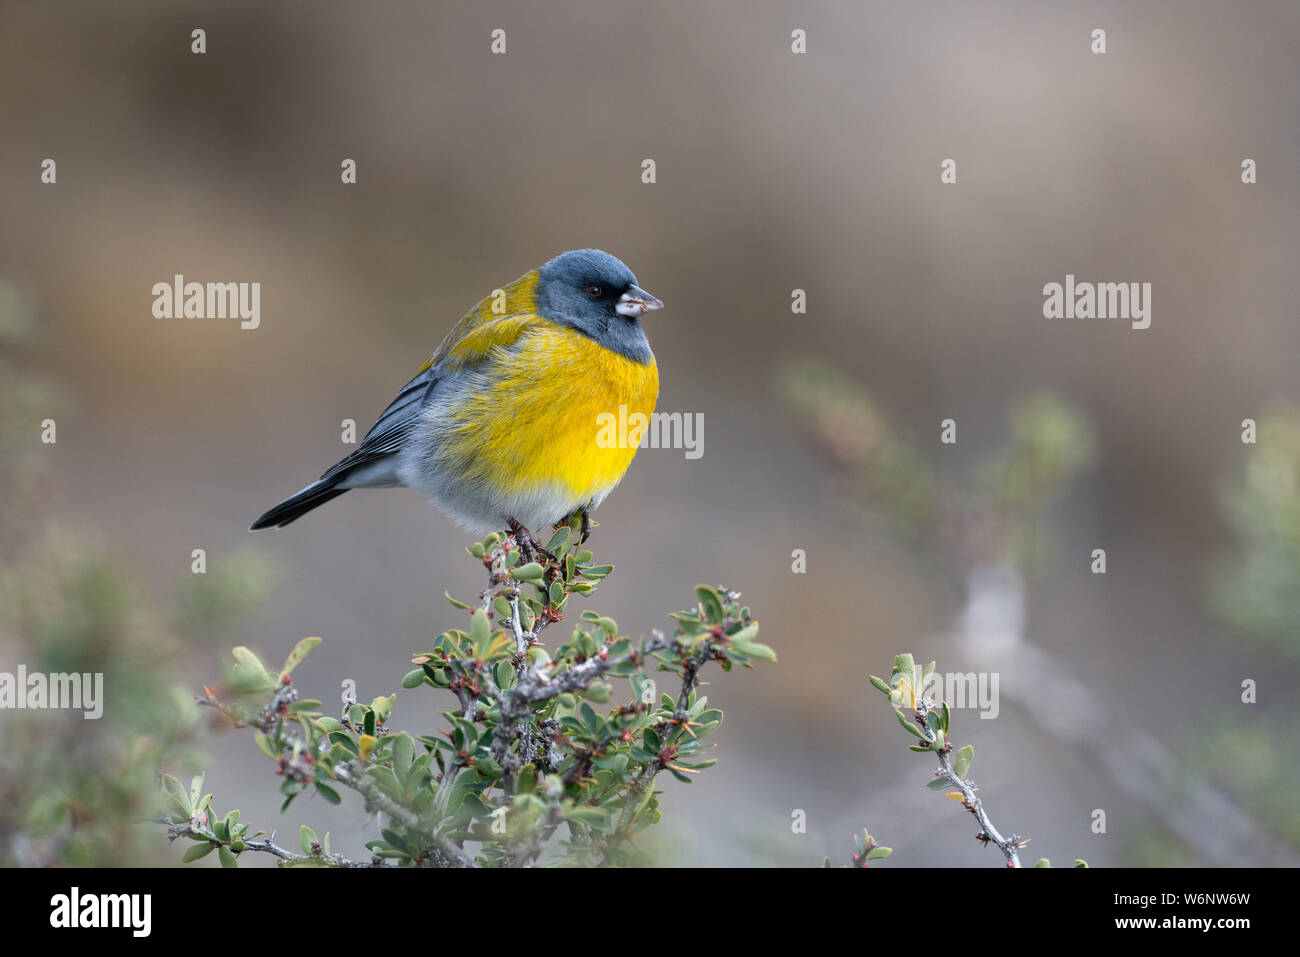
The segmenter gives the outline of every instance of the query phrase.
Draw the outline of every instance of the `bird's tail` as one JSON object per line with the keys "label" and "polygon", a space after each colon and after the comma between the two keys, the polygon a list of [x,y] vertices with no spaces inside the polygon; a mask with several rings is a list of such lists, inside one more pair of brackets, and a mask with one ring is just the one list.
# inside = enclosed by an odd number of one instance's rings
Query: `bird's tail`
{"label": "bird's tail", "polygon": [[308,512],[346,492],[347,488],[338,486],[339,476],[333,478],[321,479],[273,507],[258,518],[251,526],[251,531],[271,527],[283,527]]}

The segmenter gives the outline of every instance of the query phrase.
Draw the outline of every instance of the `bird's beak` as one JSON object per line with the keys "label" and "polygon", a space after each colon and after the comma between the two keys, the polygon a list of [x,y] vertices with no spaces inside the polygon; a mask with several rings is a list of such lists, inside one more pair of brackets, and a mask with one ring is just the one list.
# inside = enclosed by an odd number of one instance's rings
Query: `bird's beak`
{"label": "bird's beak", "polygon": [[631,318],[638,317],[645,313],[663,308],[663,303],[655,297],[637,286],[633,285],[620,296],[616,308],[617,313],[623,316]]}

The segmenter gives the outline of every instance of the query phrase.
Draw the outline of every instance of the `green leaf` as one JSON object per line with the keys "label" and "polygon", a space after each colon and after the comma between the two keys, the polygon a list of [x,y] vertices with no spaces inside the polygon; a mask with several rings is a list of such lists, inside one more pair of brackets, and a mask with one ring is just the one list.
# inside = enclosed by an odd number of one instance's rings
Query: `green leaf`
{"label": "green leaf", "polygon": [[221,844],[218,849],[220,861],[223,868],[237,868],[238,864],[235,856],[228,846]]}
{"label": "green leaf", "polygon": [[461,807],[469,796],[475,793],[478,785],[482,780],[476,775],[465,771],[457,775],[450,786],[451,790],[447,798],[446,807],[447,816],[454,815]]}
{"label": "green leaf", "polygon": [[169,774],[163,774],[163,781],[168,794],[177,802],[179,815],[186,818],[192,817],[194,813],[194,808],[178,779]]}
{"label": "green leaf", "polygon": [[913,724],[905,719],[901,710],[896,709],[895,712],[898,720],[901,725],[912,734],[923,740],[927,740],[924,734]]}
{"label": "green leaf", "polygon": [[393,769],[399,780],[404,782],[410,770],[413,759],[414,740],[405,732],[401,732],[393,742],[392,751]]}
{"label": "green leaf", "polygon": [[281,673],[281,677],[289,674],[317,647],[323,642],[321,637],[307,637],[300,640],[291,651],[285,661]]}
{"label": "green leaf", "polygon": [[391,768],[384,766],[373,766],[366,771],[368,776],[373,779],[379,788],[393,800],[400,802],[403,798],[403,788],[397,776]]}
{"label": "green leaf", "polygon": [[423,667],[420,667],[406,673],[403,677],[401,682],[401,686],[406,689],[412,689],[417,687],[424,683],[425,675]]}
{"label": "green leaf", "polygon": [[490,645],[491,625],[486,615],[482,609],[476,609],[471,618],[471,629],[470,633],[475,657],[481,659],[486,657]]}
{"label": "green leaf", "polygon": [[315,786],[317,793],[330,804],[337,805],[341,803],[341,797],[335,789],[328,785],[317,782]]}
{"label": "green leaf", "polygon": [[259,730],[254,730],[254,737],[256,745],[264,754],[275,760],[279,755],[277,750],[266,734]]}
{"label": "green leaf", "polygon": [[300,837],[300,847],[303,854],[311,855],[313,842],[317,841],[316,835],[313,829],[304,824],[300,826],[299,839]]}
{"label": "green leaf", "polygon": [[892,690],[886,681],[876,676],[872,675],[870,677],[870,681],[872,685],[885,694],[889,694]]}
{"label": "green leaf", "polygon": [[1051,868],[1051,864],[1049,859],[1045,858],[1041,858],[1034,864],[1034,868]]}
{"label": "green leaf", "polygon": [[491,780],[497,780],[503,776],[504,771],[498,763],[489,755],[481,755],[475,758],[474,769],[482,776]]}
{"label": "green leaf", "polygon": [[874,860],[883,859],[889,857],[892,852],[892,848],[885,846],[875,846],[867,854],[867,860]]}
{"label": "green leaf", "polygon": [[588,732],[593,735],[597,734],[601,726],[600,720],[591,706],[584,702],[580,708],[580,713],[584,724]]}
{"label": "green leaf", "polygon": [[695,590],[704,620],[712,624],[720,624],[723,619],[724,611],[722,597],[715,588],[705,585],[696,585]]}
{"label": "green leaf", "polygon": [[247,676],[263,683],[268,686],[275,686],[272,677],[258,657],[249,649],[244,646],[237,646],[231,651],[237,663],[237,670],[241,667]]}
{"label": "green leaf", "polygon": [[891,676],[891,683],[897,691],[899,696],[896,700],[905,707],[914,709],[918,701],[920,689],[916,687],[916,678],[914,659],[910,654],[896,656],[894,670]]}
{"label": "green leaf", "polygon": [[568,525],[561,525],[554,533],[546,547],[547,551],[558,554],[561,549],[568,543],[572,533]]}
{"label": "green leaf", "polygon": [[598,830],[607,830],[611,822],[609,812],[606,808],[591,806],[582,805],[563,809],[562,813],[566,819],[585,824]]}
{"label": "green leaf", "polygon": [[541,564],[535,562],[531,562],[517,568],[512,571],[512,576],[519,580],[529,582],[537,582],[541,581],[545,570]]}
{"label": "green leaf", "polygon": [[182,863],[189,863],[204,857],[216,849],[216,846],[209,842],[205,842],[200,844],[196,844],[187,849],[182,858]]}
{"label": "green leaf", "polygon": [[957,776],[965,780],[965,779],[973,761],[973,746],[968,744],[961,747],[957,752],[953,761],[953,769]]}
{"label": "green leaf", "polygon": [[512,664],[508,661],[503,660],[497,662],[494,666],[493,671],[498,687],[502,689],[508,689],[514,685],[516,678],[516,672]]}
{"label": "green leaf", "polygon": [[[742,642],[737,649],[742,654],[755,659],[770,661],[776,661],[777,657],[775,651],[770,647],[764,644],[755,642]],[[736,643],[732,642],[732,646],[735,647]]]}
{"label": "green leaf", "polygon": [[915,669],[914,657],[910,654],[903,654],[895,656],[894,667],[894,672],[902,674],[907,678],[910,683],[914,679]]}

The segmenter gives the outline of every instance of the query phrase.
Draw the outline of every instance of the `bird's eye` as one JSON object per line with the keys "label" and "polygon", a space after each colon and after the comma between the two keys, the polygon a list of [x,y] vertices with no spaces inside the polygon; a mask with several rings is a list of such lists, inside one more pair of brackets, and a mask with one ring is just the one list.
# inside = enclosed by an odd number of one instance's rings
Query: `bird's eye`
{"label": "bird's eye", "polygon": [[591,298],[595,299],[600,298],[603,294],[604,290],[602,286],[598,284],[588,284],[585,289],[586,294]]}

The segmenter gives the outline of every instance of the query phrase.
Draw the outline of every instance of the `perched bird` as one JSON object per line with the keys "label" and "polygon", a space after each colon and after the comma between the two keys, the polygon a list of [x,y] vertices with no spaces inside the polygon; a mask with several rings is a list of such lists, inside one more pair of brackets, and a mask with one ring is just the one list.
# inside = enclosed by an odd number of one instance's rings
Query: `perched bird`
{"label": "perched bird", "polygon": [[390,404],[355,451],[327,470],[320,479],[259,516],[251,529],[285,526],[309,511],[354,488],[410,487],[422,491],[460,526],[480,534],[508,526],[526,552],[542,551],[530,533],[581,511],[586,532],[587,514],[611,492],[628,469],[640,437],[614,443],[599,437],[606,412],[624,423],[637,412],[649,419],[658,395],[658,368],[639,318],[663,304],[638,286],[634,275],[622,261],[598,249],[567,251],[483,299],[459,320],[432,356]]}

